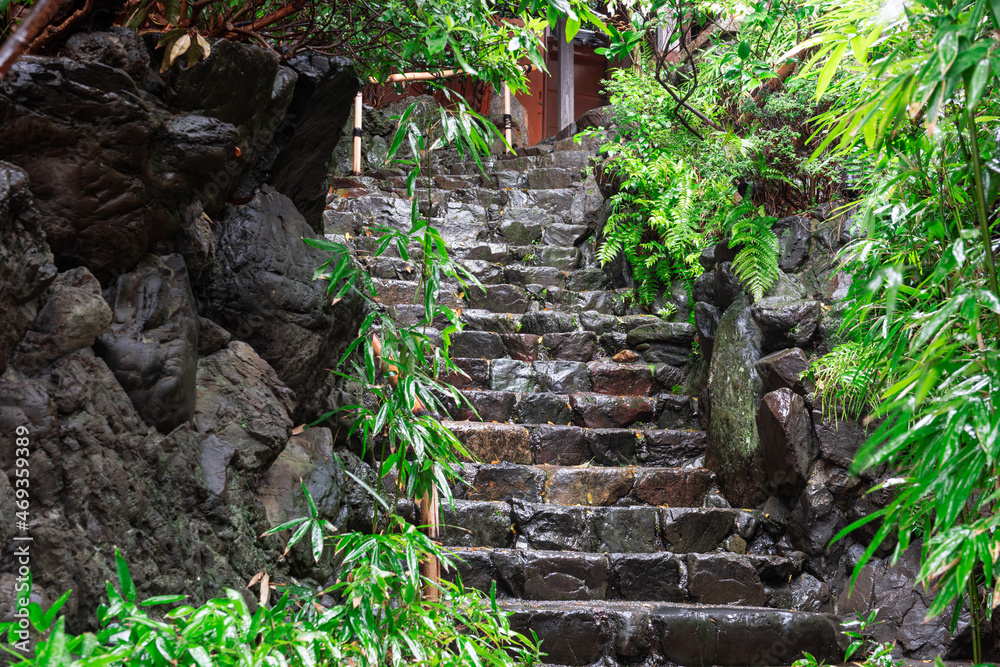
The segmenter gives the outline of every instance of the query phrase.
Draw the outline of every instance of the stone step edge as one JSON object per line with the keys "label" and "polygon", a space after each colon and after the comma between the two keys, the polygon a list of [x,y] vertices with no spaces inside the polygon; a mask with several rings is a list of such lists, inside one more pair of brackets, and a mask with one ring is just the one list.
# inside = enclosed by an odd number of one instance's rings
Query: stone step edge
{"label": "stone step edge", "polygon": [[511,629],[530,635],[533,630],[542,642],[543,664],[582,666],[601,662],[608,665],[627,664],[669,664],[685,667],[716,665],[723,667],[756,667],[789,665],[807,651],[820,661],[839,663],[847,642],[837,619],[827,614],[780,609],[710,605],[619,603],[602,601],[585,603],[565,602],[504,602],[499,606],[512,613]]}
{"label": "stone step edge", "polygon": [[641,506],[701,507],[715,484],[715,475],[708,469],[658,466],[602,466],[582,465],[518,464],[502,463],[468,463],[461,466],[462,482],[455,482],[452,487],[456,498],[467,500],[502,501],[515,496],[529,502],[553,505],[588,507]]}

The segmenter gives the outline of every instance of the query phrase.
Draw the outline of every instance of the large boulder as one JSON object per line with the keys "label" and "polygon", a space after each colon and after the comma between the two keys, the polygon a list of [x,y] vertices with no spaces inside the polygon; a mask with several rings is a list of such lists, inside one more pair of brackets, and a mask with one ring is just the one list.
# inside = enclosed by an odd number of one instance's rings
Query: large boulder
{"label": "large boulder", "polygon": [[761,334],[751,315],[749,299],[745,295],[739,297],[723,314],[717,329],[707,388],[707,402],[710,413],[705,465],[717,473],[721,488],[729,501],[735,506],[750,507],[767,498],[763,492],[765,479],[756,419],[757,412],[762,393],[762,382],[754,366],[760,356]]}
{"label": "large boulder", "polygon": [[756,368],[764,383],[766,391],[773,391],[783,388],[787,388],[804,397],[814,389],[812,382],[801,375],[809,369],[809,363],[804,351],[799,348],[787,348],[767,355],[757,361]]}
{"label": "large boulder", "polygon": [[205,435],[214,434],[233,445],[239,467],[252,473],[265,471],[283,450],[291,434],[293,424],[289,415],[293,406],[293,394],[278,378],[273,369],[247,344],[234,340],[224,349],[199,359],[197,374],[197,404],[194,422],[196,430]]}
{"label": "large boulder", "polygon": [[[87,266],[101,281],[132,268],[153,243],[167,239],[191,218],[184,213],[192,203],[202,204],[211,216],[232,192],[282,119],[289,97],[276,83],[279,68],[277,54],[256,46],[220,41],[206,60],[188,68],[172,67],[154,94],[136,87],[146,83],[147,66],[136,59],[147,52],[118,32],[76,44],[65,51],[78,59],[22,57],[0,84],[0,157],[21,167],[29,174],[42,225],[60,267]],[[103,50],[96,46],[101,40],[113,43]]]}
{"label": "large boulder", "polygon": [[287,127],[281,131],[283,144],[271,167],[273,176],[270,181],[276,190],[289,197],[314,231],[318,233],[323,232],[323,214],[335,150],[341,135],[338,129],[346,125],[353,116],[353,103],[360,86],[360,81],[351,62],[342,58],[334,58],[311,52],[304,52],[288,60],[286,64],[298,75],[293,96],[287,111]]}
{"label": "large boulder", "polygon": [[789,498],[796,498],[804,488],[813,462],[818,456],[818,447],[813,430],[812,420],[802,397],[786,387],[764,395],[757,416],[757,425],[762,447],[765,468],[769,481],[777,494]]}
{"label": "large boulder", "polygon": [[753,305],[752,314],[763,335],[763,350],[769,352],[790,347],[804,347],[812,341],[818,326],[821,313],[821,302],[782,296],[774,296],[761,299]]}
{"label": "large boulder", "polygon": [[114,319],[108,331],[99,338],[96,350],[104,359],[128,394],[139,413],[147,423],[166,433],[193,417],[195,409],[195,385],[197,366],[199,321],[183,258],[178,253],[164,257],[145,256],[134,270],[119,277],[113,290]]}
{"label": "large boulder", "polygon": [[[105,598],[106,581],[115,579],[115,546],[124,552],[142,596],[181,592],[199,600],[219,594],[225,586],[240,589],[257,570],[275,567],[277,540],[256,537],[267,527],[261,506],[249,495],[248,478],[234,470],[233,447],[213,434],[201,435],[184,425],[165,438],[148,429],[106,364],[86,348],[59,358],[30,380],[10,368],[0,379],[0,470],[13,480],[15,427],[28,425],[32,482],[32,571],[37,585],[54,596],[73,590],[65,608],[69,631],[77,632],[96,628],[95,608]],[[0,573],[14,573],[13,544],[3,545]],[[0,588],[0,609],[8,604]]]}
{"label": "large boulder", "polygon": [[356,331],[359,323],[360,305],[357,299],[349,296],[332,306],[325,293],[325,284],[313,280],[313,271],[329,258],[328,254],[305,244],[303,238],[315,236],[310,227],[288,198],[266,185],[248,204],[227,209],[227,215],[216,225],[218,251],[199,291],[201,314],[226,328],[236,339],[246,342],[273,367],[279,378],[298,395],[294,413],[304,420],[322,411],[321,402],[328,392],[332,374],[326,369],[333,368]]}
{"label": "large boulder", "polygon": [[24,171],[8,163],[0,162],[0,313],[4,313],[0,320],[0,374],[6,369],[13,349],[28,331],[37,313],[37,299],[49,286],[56,277],[56,268],[51,262],[48,246],[37,213],[32,207],[31,196],[28,190],[28,178]]}
{"label": "large boulder", "polygon": [[28,332],[15,349],[12,364],[27,375],[32,375],[49,363],[75,350],[92,346],[97,336],[106,330],[112,318],[111,310],[102,296],[100,285],[86,268],[79,267],[60,274],[39,300],[39,311]]}

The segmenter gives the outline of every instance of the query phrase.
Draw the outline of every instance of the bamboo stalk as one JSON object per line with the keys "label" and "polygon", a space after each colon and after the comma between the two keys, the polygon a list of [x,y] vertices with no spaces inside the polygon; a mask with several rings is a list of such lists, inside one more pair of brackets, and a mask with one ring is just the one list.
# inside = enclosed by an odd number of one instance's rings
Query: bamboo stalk
{"label": "bamboo stalk", "polygon": [[[455,76],[462,73],[452,69],[435,72],[422,72],[400,73],[390,75],[384,83],[393,83],[415,81],[424,81],[433,80]],[[373,84],[381,83],[376,77],[370,77],[369,81]]]}
{"label": "bamboo stalk", "polygon": [[[427,534],[430,539],[436,541],[440,538],[440,519],[438,492],[436,486],[432,488],[420,501],[421,524],[427,527]],[[421,562],[421,573],[427,580],[423,588],[422,596],[426,601],[437,602],[440,598],[440,590],[436,584],[441,581],[441,564],[437,557],[433,556]]]}
{"label": "bamboo stalk", "polygon": [[361,173],[362,114],[363,116],[362,93],[358,92],[355,99],[354,118],[353,147],[353,153],[352,174],[358,177]]}

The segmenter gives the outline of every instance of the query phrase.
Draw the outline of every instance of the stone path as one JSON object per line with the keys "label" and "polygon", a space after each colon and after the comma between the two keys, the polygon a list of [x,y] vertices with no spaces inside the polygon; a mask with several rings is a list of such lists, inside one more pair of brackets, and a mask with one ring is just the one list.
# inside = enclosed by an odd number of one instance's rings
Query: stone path
{"label": "stone path", "polygon": [[[706,435],[699,429],[697,400],[677,393],[690,363],[695,331],[688,323],[670,323],[626,307],[625,289],[616,289],[594,258],[593,237],[603,201],[592,175],[585,175],[595,146],[564,140],[492,162],[485,176],[463,162],[442,160],[437,166],[430,214],[457,256],[482,282],[486,291],[466,294],[456,286],[441,298],[461,311],[465,332],[453,336],[452,356],[465,375],[449,378],[477,409],[481,422],[469,409],[453,407],[449,426],[482,463],[465,466],[465,485],[455,486],[455,508],[445,508],[443,541],[461,557],[464,583],[487,591],[494,582],[519,631],[537,633],[548,663],[567,665],[617,664],[742,665],[788,665],[805,650],[828,662],[840,659],[835,622],[827,615],[794,611],[790,584],[801,573],[802,561],[774,555],[772,534],[781,530],[762,512],[729,508],[713,490],[713,473],[701,467]],[[380,299],[399,322],[414,322],[423,307],[412,305],[414,266],[396,257],[366,258],[372,244],[364,228],[375,223],[409,227],[401,177],[382,174],[336,183],[326,215],[328,234],[349,234],[376,281]]]}

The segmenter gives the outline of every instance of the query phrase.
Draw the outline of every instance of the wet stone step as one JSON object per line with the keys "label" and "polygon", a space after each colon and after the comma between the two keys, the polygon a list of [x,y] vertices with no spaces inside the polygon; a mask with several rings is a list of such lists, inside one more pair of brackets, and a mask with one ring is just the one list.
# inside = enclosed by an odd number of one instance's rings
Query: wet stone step
{"label": "wet stone step", "polygon": [[[470,337],[482,344],[484,352],[512,355],[518,358],[479,358],[457,357],[454,343],[451,351],[454,364],[469,377],[462,378],[460,373],[449,374],[444,380],[460,388],[520,392],[543,391],[565,394],[581,392],[590,392],[619,396],[650,396],[669,391],[671,387],[664,387],[657,381],[657,367],[649,364],[619,363],[606,360],[585,362],[561,360],[523,360],[537,355],[537,336],[534,346],[525,334],[504,334],[494,338],[490,336]],[[464,337],[458,345],[458,351],[474,352]]]}
{"label": "wet stone step", "polygon": [[568,425],[544,424],[528,424],[524,425],[474,422],[444,422],[478,462],[487,463],[503,461],[523,464],[576,466],[592,462],[604,466],[619,466],[636,465],[666,467],[697,467],[704,453],[705,433],[701,431],[669,429],[587,428]]}
{"label": "wet stone step", "polygon": [[[640,553],[668,552],[682,554],[700,554],[729,549],[742,553],[767,551],[774,544],[768,528],[777,529],[761,511],[724,508],[668,508],[651,506],[593,507],[531,503],[516,499],[508,501],[477,501],[456,499],[443,507],[441,542],[444,546],[508,548],[577,552]],[[411,502],[402,502],[399,506],[400,514],[412,522],[418,518]]]}
{"label": "wet stone step", "polygon": [[[439,396],[449,416],[456,421],[535,424],[571,425],[593,429],[638,428],[643,426],[675,429],[695,429],[699,427],[697,416],[697,403],[688,397],[663,393],[651,396],[637,397],[587,393],[523,392],[466,389],[456,382],[465,400],[460,405],[449,396]],[[473,383],[485,380],[477,371],[486,372],[483,360],[473,360],[478,364],[465,368],[466,374],[455,380],[470,378]]]}
{"label": "wet stone step", "polygon": [[600,268],[583,268],[571,271],[565,271],[549,266],[510,265],[505,268],[505,277],[508,284],[523,286],[535,284],[545,287],[558,287],[578,291],[592,291],[603,290],[611,288],[611,281],[608,275]]}
{"label": "wet stone step", "polygon": [[499,595],[525,600],[552,601],[618,600],[644,602],[678,602],[770,607],[779,599],[767,593],[775,587],[781,588],[802,571],[803,560],[785,557],[737,554],[722,552],[704,554],[642,553],[587,553],[543,550],[477,549],[452,549],[456,568],[448,573],[453,580],[457,574],[465,585],[487,592],[495,580]]}
{"label": "wet stone step", "polygon": [[626,602],[521,602],[504,602],[504,608],[513,612],[511,628],[523,633],[535,633],[540,641],[545,663],[571,666],[599,664],[608,666],[642,664],[655,665],[748,667],[789,665],[806,651],[820,660],[836,662],[842,656],[843,646],[838,623],[833,617],[823,614],[762,608]]}
{"label": "wet stone step", "polygon": [[715,478],[710,470],[657,467],[606,467],[593,465],[571,466],[537,465],[531,466],[502,462],[495,464],[466,464],[462,471],[463,482],[454,484],[453,492],[455,497],[470,500],[500,501],[515,498],[529,502],[565,505],[606,506],[652,505],[678,507],[702,507]]}

